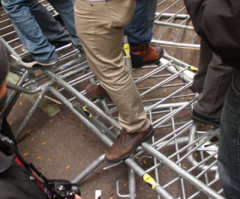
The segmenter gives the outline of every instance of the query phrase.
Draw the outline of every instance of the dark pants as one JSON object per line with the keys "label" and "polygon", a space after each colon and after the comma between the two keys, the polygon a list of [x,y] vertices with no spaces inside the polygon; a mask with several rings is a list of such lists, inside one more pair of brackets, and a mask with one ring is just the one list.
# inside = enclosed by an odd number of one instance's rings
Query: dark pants
{"label": "dark pants", "polygon": [[124,31],[125,33],[128,37],[129,43],[134,44],[149,44],[151,41],[153,33],[152,30],[153,29],[155,13],[157,4],[157,0],[136,0],[136,8],[133,16],[129,24],[125,27]]}
{"label": "dark pants", "polygon": [[240,71],[235,71],[232,83],[229,88],[227,93],[222,112],[221,123],[222,133],[221,131],[220,139],[219,152],[218,159],[220,179],[227,199],[240,199]]}
{"label": "dark pants", "polygon": [[216,119],[220,118],[222,108],[224,101],[226,91],[231,80],[231,76],[234,69],[230,67],[223,64],[221,59],[219,56],[212,52],[207,43],[203,40],[201,40],[201,46],[199,66],[198,70],[194,78],[192,88],[195,92],[199,92],[200,94],[196,103],[194,106],[194,111],[206,117]]}

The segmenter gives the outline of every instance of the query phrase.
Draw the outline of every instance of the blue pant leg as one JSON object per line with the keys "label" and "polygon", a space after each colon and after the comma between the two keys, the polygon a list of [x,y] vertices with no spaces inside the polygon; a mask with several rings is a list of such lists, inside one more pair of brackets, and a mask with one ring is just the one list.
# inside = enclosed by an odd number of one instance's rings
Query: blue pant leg
{"label": "blue pant leg", "polygon": [[221,130],[220,140],[218,160],[220,180],[224,190],[227,199],[240,199],[240,71],[237,71],[233,79],[233,83],[230,87],[227,93],[224,105],[222,112],[221,124],[222,132]]}
{"label": "blue pant leg", "polygon": [[68,31],[72,37],[75,43],[81,48],[81,45],[76,33],[75,23],[74,16],[74,12],[73,8],[74,6],[75,0],[48,0],[52,5],[55,9],[60,15],[64,22],[65,26],[66,26]]}
{"label": "blue pant leg", "polygon": [[147,43],[149,35],[146,35],[146,33],[148,22],[148,11],[147,13],[148,7],[147,8],[148,2],[147,4],[148,0],[136,0],[136,6],[134,14],[129,24],[125,27],[124,31],[125,33],[128,37],[129,43],[134,44]]}
{"label": "blue pant leg", "polygon": [[12,23],[14,26],[19,37],[23,44],[37,61],[45,62],[55,60],[57,59],[57,53],[56,55],[54,46],[50,45],[47,40],[37,22],[31,13],[30,8],[33,4],[38,3],[37,1],[33,0],[2,0],[2,5],[4,9],[11,19]]}
{"label": "blue pant leg", "polygon": [[147,32],[149,32],[149,35],[151,34],[151,39],[150,36],[149,37],[148,40],[149,38],[149,44],[150,42],[153,34],[152,30],[154,25],[155,14],[157,6],[157,0],[148,0],[148,28]]}
{"label": "blue pant leg", "polygon": [[33,3],[30,8],[30,10],[32,14],[38,23],[42,30],[44,34],[47,38],[49,42],[56,41],[67,41],[71,40],[71,38],[69,34],[61,25],[48,11],[42,4],[38,3]]}
{"label": "blue pant leg", "polygon": [[152,32],[153,25],[156,8],[157,1],[155,0],[136,0],[136,7],[134,15],[132,19],[128,25],[124,28],[125,33],[128,37],[129,41],[129,43],[134,44],[149,44],[152,38],[153,33]]}

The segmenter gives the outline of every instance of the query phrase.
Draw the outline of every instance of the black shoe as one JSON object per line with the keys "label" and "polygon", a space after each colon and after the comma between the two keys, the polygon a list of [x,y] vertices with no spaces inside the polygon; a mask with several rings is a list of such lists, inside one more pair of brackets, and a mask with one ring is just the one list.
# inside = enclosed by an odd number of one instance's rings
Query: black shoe
{"label": "black shoe", "polygon": [[189,89],[191,89],[193,93],[201,93],[203,89],[204,88],[197,87],[193,85],[189,87],[191,88]]}
{"label": "black shoe", "polygon": [[192,111],[192,116],[191,116],[194,121],[197,122],[207,124],[209,124],[217,127],[220,126],[220,118],[211,118],[207,117],[195,112],[196,111]]}
{"label": "black shoe", "polygon": [[56,49],[62,48],[62,47],[70,45],[69,46],[73,45],[72,44],[72,41],[68,40],[70,41],[54,41],[50,42],[51,44],[55,46]]}
{"label": "black shoe", "polygon": [[56,65],[58,62],[58,60],[55,60],[47,62],[40,62],[35,60],[31,55],[28,55],[24,57],[20,60],[20,62],[24,67],[31,68],[34,66],[38,66],[42,67],[40,66],[48,67]]}

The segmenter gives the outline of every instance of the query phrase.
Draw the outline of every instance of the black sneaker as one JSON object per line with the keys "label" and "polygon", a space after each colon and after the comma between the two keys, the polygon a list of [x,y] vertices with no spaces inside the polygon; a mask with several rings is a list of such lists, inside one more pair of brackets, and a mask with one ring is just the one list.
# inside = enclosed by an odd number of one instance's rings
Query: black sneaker
{"label": "black sneaker", "polygon": [[194,85],[191,85],[190,88],[191,89],[193,93],[201,93],[203,89],[202,87],[198,87]]}
{"label": "black sneaker", "polygon": [[67,46],[71,46],[72,44],[72,42],[70,41],[54,41],[50,42],[50,43],[55,46],[56,50],[57,49]]}
{"label": "black sneaker", "polygon": [[208,124],[212,125],[216,127],[220,126],[220,118],[211,118],[207,117],[195,112],[196,111],[192,111],[192,116],[191,116],[194,121],[197,122],[201,123]]}
{"label": "black sneaker", "polygon": [[24,57],[20,60],[20,62],[24,67],[31,68],[34,66],[40,66],[40,67],[42,66],[46,67],[55,66],[53,65],[57,64],[58,60],[55,60],[47,62],[40,62],[35,60],[31,55],[28,55]]}

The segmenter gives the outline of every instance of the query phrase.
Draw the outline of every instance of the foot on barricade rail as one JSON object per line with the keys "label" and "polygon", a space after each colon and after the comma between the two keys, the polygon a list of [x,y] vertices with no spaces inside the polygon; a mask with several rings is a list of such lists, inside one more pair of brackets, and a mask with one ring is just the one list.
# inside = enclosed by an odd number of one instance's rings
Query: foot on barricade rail
{"label": "foot on barricade rail", "polygon": [[[35,57],[30,54],[25,56],[20,60],[21,65],[27,68],[42,67],[50,67],[54,66],[58,63],[59,59],[57,58],[52,60],[40,61],[35,59]],[[65,41],[53,41],[50,43],[54,46],[55,46],[56,51],[60,51],[59,52],[68,48],[72,46],[74,44],[69,40]]]}
{"label": "foot on barricade rail", "polygon": [[192,116],[191,116],[195,123],[196,122],[206,124],[212,125],[216,127],[219,127],[220,125],[220,118],[212,118],[205,116],[202,115],[193,110],[192,112]]}
{"label": "foot on barricade rail", "polygon": [[137,45],[131,45],[130,53],[131,53],[132,64],[134,68],[138,68],[146,64],[154,63],[157,64],[159,63],[159,59],[163,56],[164,51],[162,47],[155,47],[151,45],[147,44],[141,44]]}
{"label": "foot on barricade rail", "polygon": [[109,97],[105,89],[99,84],[98,85],[96,84],[91,83],[87,85],[86,90],[87,94],[91,97],[95,99],[100,99],[107,98]]}
{"label": "foot on barricade rail", "polygon": [[105,156],[107,162],[112,163],[118,162],[127,158],[140,146],[142,142],[146,141],[148,139],[153,136],[154,129],[151,125],[146,131],[142,132],[134,132],[130,133],[123,129],[124,130],[121,130],[120,134],[117,139],[110,148],[106,151]]}
{"label": "foot on barricade rail", "polygon": [[20,60],[21,65],[27,68],[40,67],[50,67],[56,65],[58,63],[58,59],[45,62],[37,61],[30,55],[28,55],[24,57]]}

